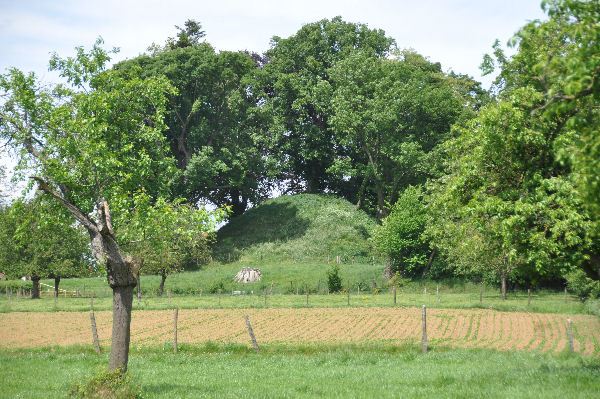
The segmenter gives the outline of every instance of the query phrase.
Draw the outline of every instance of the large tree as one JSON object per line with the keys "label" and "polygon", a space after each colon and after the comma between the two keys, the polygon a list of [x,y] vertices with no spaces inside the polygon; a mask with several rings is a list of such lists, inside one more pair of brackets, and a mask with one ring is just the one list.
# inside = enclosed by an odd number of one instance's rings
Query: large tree
{"label": "large tree", "polygon": [[280,176],[284,191],[297,192],[301,191],[314,192],[331,191],[342,194],[346,186],[353,186],[349,191],[355,191],[356,181],[346,182],[336,173],[328,172],[337,157],[354,156],[354,149],[346,149],[336,138],[330,122],[332,98],[330,68],[358,50],[373,57],[385,58],[395,46],[394,40],[386,36],[382,30],[370,29],[367,25],[345,22],[339,17],[304,25],[297,33],[287,38],[273,37],[271,49],[266,52],[267,62],[259,75],[258,86],[264,94],[260,109],[272,118],[272,125],[264,140],[279,164]]}
{"label": "large tree", "polygon": [[229,205],[234,216],[242,213],[250,204],[259,202],[269,195],[271,174],[264,147],[257,139],[266,126],[265,114],[257,112],[258,100],[252,88],[253,78],[257,65],[250,54],[243,52],[217,52],[207,43],[196,40],[183,40],[190,35],[181,30],[177,40],[173,39],[163,48],[116,65],[115,69],[124,76],[138,77],[165,76],[178,91],[170,95],[166,121],[168,128],[165,132],[181,172],[178,186],[174,194],[187,198],[190,203],[209,201],[218,206]]}
{"label": "large tree", "polygon": [[0,110],[0,135],[20,156],[19,168],[36,183],[38,188],[61,204],[89,234],[93,253],[99,265],[106,270],[108,283],[113,290],[113,317],[112,344],[109,368],[126,371],[128,361],[133,290],[136,284],[135,272],[120,248],[118,238],[113,227],[111,211],[119,216],[114,220],[126,220],[122,215],[131,209],[132,193],[143,189],[154,198],[168,194],[168,177],[173,174],[174,162],[168,155],[168,146],[163,136],[167,96],[175,91],[164,77],[125,79],[103,69],[110,57],[98,41],[89,52],[79,47],[74,57],[64,58],[53,55],[50,65],[66,82],[61,85],[41,85],[33,73],[26,74],[16,69],[11,69],[0,78],[3,101]]}
{"label": "large tree", "polygon": [[355,52],[330,69],[333,91],[330,122],[338,142],[346,148],[353,148],[360,155],[352,160],[347,157],[336,157],[335,161],[340,165],[338,172],[346,176],[355,176],[362,180],[357,196],[359,207],[363,202],[366,190],[371,189],[376,198],[376,213],[380,218],[387,215],[389,205],[396,203],[399,193],[410,184],[423,184],[434,172],[437,163],[435,150],[437,145],[448,138],[450,127],[463,112],[465,101],[454,87],[454,80],[449,78],[442,72],[439,64],[433,64],[414,52],[401,52],[393,59],[382,59],[363,52]]}
{"label": "large tree", "polygon": [[431,207],[433,218],[428,229],[435,244],[444,250],[454,264],[462,268],[495,271],[505,291],[507,277],[522,277],[534,282],[542,278],[558,278],[582,266],[593,278],[600,278],[597,197],[598,166],[597,159],[599,75],[598,19],[600,12],[596,2],[561,0],[542,3],[550,18],[545,22],[534,21],[523,27],[510,42],[518,51],[511,57],[506,56],[498,42],[494,46],[494,57],[486,55],[482,66],[486,73],[501,68],[496,83],[498,101],[484,108],[475,120],[457,125],[455,139],[448,143],[448,174],[432,185]]}

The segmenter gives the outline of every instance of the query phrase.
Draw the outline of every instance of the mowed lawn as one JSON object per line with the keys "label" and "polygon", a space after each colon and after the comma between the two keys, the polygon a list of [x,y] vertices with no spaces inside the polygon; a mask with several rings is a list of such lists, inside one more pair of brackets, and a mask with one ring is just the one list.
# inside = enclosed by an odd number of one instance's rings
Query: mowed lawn
{"label": "mowed lawn", "polygon": [[[553,355],[523,352],[501,352],[477,349],[449,349],[435,348],[427,354],[420,353],[418,347],[364,346],[295,346],[275,345],[263,346],[261,353],[254,353],[246,346],[209,344],[201,346],[185,346],[175,355],[166,348],[149,348],[133,350],[129,363],[131,375],[147,398],[374,398],[426,398],[597,398],[600,386],[600,362],[597,358],[581,357],[577,355]],[[89,348],[73,347],[41,350],[0,350],[0,398],[64,398],[71,384],[82,381],[107,366],[107,355],[96,356]]]}

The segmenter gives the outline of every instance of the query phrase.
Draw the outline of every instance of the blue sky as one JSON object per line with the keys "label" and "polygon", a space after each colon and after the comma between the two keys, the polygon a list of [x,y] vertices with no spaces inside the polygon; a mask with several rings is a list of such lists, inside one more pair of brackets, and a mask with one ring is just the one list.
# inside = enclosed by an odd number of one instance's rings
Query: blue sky
{"label": "blue sky", "polygon": [[[488,85],[491,78],[481,78],[478,67],[483,55],[497,38],[504,44],[527,21],[545,18],[538,0],[426,0],[410,1],[372,0],[368,1],[344,0],[329,1],[325,0],[281,1],[270,0],[248,1],[220,0],[216,1],[152,0],[134,1],[118,0],[86,1],[0,0],[0,73],[12,66],[37,73],[43,80],[54,81],[57,77],[47,72],[47,63],[50,53],[56,52],[63,56],[70,55],[75,46],[90,46],[99,35],[103,38],[107,47],[118,47],[122,50],[115,60],[133,57],[143,52],[153,42],[162,43],[175,33],[174,25],[182,25],[186,18],[200,20],[207,34],[206,40],[220,50],[244,50],[263,51],[269,48],[270,38],[275,35],[285,37],[294,33],[305,23],[340,15],[347,21],[367,23],[371,28],[380,28],[396,40],[400,48],[412,48],[436,62],[441,62],[444,69],[468,74]],[[0,163],[8,163],[6,156],[0,155]]]}
{"label": "blue sky", "polygon": [[366,23],[373,28],[381,28],[396,39],[400,48],[412,48],[451,69],[480,78],[478,68],[481,58],[497,37],[504,43],[526,21],[544,17],[537,0],[446,0],[394,1],[386,0],[356,1],[352,0],[338,1],[315,0],[295,1],[233,1],[229,0],[209,1],[161,1],[151,0],[137,1],[115,0],[93,1],[18,1],[0,0],[0,71],[12,65],[25,70],[32,70],[45,77],[48,57],[52,51],[68,56],[77,45],[90,46],[98,35],[103,37],[108,47],[121,47],[119,59],[132,57],[142,52],[153,42],[161,43],[175,32],[174,25],[183,23],[188,17],[201,21],[207,33],[206,39],[218,49],[265,51],[272,35],[289,36],[299,29],[302,24],[339,15],[349,21]]}

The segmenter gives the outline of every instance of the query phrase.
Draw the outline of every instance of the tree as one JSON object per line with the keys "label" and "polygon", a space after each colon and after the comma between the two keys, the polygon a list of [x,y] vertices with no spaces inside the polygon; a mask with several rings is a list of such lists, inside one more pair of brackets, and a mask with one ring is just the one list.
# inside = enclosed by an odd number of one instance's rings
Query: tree
{"label": "tree", "polygon": [[82,230],[73,224],[73,220],[65,209],[43,197],[38,196],[30,201],[16,200],[0,214],[0,227],[2,239],[2,253],[0,257],[0,267],[10,278],[19,278],[23,276],[30,276],[32,283],[32,299],[40,298],[40,278],[53,278],[55,282],[55,295],[58,295],[59,284],[62,277],[85,276],[90,266],[89,262],[87,238]]}
{"label": "tree", "polygon": [[412,52],[401,52],[393,59],[381,59],[364,52],[355,52],[330,69],[333,91],[330,122],[341,145],[347,148],[354,148],[361,155],[348,163],[349,168],[343,168],[343,157],[335,160],[341,162],[339,172],[344,175],[351,175],[356,171],[363,171],[357,176],[362,179],[358,195],[358,205],[362,204],[365,191],[371,184],[376,197],[376,214],[380,219],[388,214],[388,205],[396,202],[398,193],[411,184],[423,184],[427,178],[432,176],[437,164],[435,147],[449,136],[450,127],[462,113],[464,101],[453,87],[453,80],[449,79],[442,73],[440,65],[431,63],[419,55]]}
{"label": "tree", "polygon": [[429,253],[429,244],[423,237],[427,215],[425,206],[422,197],[422,191],[419,187],[409,186],[401,195],[392,208],[391,212],[374,231],[373,240],[377,249],[389,258],[389,266],[385,273],[390,277],[398,271],[404,276],[413,276],[422,271],[427,264]]}
{"label": "tree", "polygon": [[176,46],[151,55],[144,55],[116,65],[115,69],[123,75],[136,77],[165,76],[178,91],[170,97],[166,122],[169,128],[165,131],[181,172],[175,195],[186,198],[191,205],[201,201],[209,201],[219,206],[230,206],[234,216],[241,215],[251,203],[256,204],[268,196],[270,189],[270,179],[273,173],[266,156],[266,150],[257,138],[266,127],[265,115],[257,112],[258,100],[252,88],[254,72],[257,66],[249,53],[221,51],[218,55],[209,44],[199,42],[183,47]]}
{"label": "tree", "polygon": [[218,209],[212,212],[201,209],[196,209],[189,205],[182,204],[182,200],[169,202],[161,198],[152,204],[152,198],[143,192],[134,194],[134,210],[129,214],[118,232],[124,243],[124,248],[139,262],[138,277],[139,284],[139,272],[161,275],[161,280],[158,293],[160,297],[163,293],[165,281],[169,274],[181,271],[187,266],[197,266],[209,261],[216,223],[223,220],[227,213],[225,209]]}
{"label": "tree", "polygon": [[279,177],[284,186],[284,191],[299,192],[304,191],[312,193],[327,191],[341,193],[349,183],[328,171],[337,157],[353,157],[354,153],[348,153],[343,145],[336,141],[330,120],[332,97],[330,69],[338,62],[358,50],[375,57],[385,58],[395,46],[394,40],[386,36],[382,30],[369,29],[367,25],[344,22],[340,16],[305,25],[294,35],[288,38],[273,37],[271,49],[266,53],[268,62],[260,72],[258,82],[262,92],[261,110],[272,117],[272,127],[263,139],[278,163]]}
{"label": "tree", "polygon": [[64,85],[46,86],[40,84],[33,73],[26,74],[14,68],[0,78],[0,85],[4,98],[0,111],[0,134],[20,156],[20,168],[28,173],[39,189],[62,205],[89,234],[93,253],[99,265],[106,270],[108,283],[113,291],[113,319],[112,342],[109,369],[127,370],[133,290],[136,284],[135,274],[120,247],[113,227],[111,209],[117,220],[127,220],[122,215],[131,210],[131,197],[133,192],[143,189],[155,198],[168,194],[168,180],[164,178],[173,174],[174,162],[168,155],[168,147],[163,135],[167,96],[175,91],[166,79],[159,77],[126,80],[103,68],[110,58],[99,39],[89,52],[79,47],[74,57],[61,58],[54,54],[49,65],[66,81]]}
{"label": "tree", "polygon": [[518,89],[504,100],[483,108],[477,118],[456,127],[456,138],[448,143],[449,163],[449,174],[431,185],[430,209],[433,219],[428,225],[428,230],[436,247],[440,247],[459,270],[480,273],[492,272],[500,279],[504,298],[508,279],[532,267],[538,276],[562,276],[585,261],[592,245],[591,222],[566,168],[556,158],[552,122],[531,118],[530,110],[539,104],[540,96],[529,89]]}

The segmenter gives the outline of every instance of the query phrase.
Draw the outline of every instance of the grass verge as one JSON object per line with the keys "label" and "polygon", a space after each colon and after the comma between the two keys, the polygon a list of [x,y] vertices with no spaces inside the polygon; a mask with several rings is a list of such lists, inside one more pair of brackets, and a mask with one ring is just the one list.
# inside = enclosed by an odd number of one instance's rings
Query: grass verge
{"label": "grass verge", "polygon": [[[348,397],[361,398],[432,397],[453,398],[457,397],[584,398],[597,396],[600,360],[567,354],[554,355],[520,352],[499,352],[488,350],[460,350],[435,347],[428,354],[420,354],[417,346],[397,346],[381,344],[347,345],[264,345],[258,355],[245,345],[207,343],[200,346],[182,345],[177,355],[164,348],[133,349],[130,360],[130,370],[133,381],[139,384],[146,398],[172,397],[185,398],[217,397],[222,398],[289,398],[318,397],[337,398]],[[0,380],[4,382],[0,396],[15,398],[63,398],[73,382],[89,378],[107,365],[107,355],[97,356],[87,348],[72,347],[32,350],[0,350]]]}

